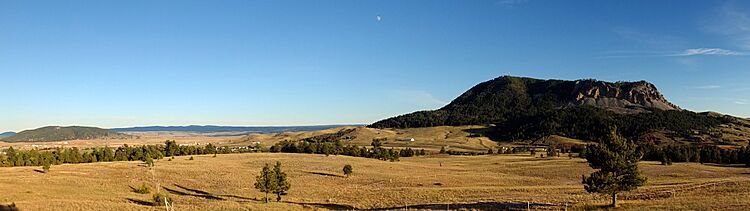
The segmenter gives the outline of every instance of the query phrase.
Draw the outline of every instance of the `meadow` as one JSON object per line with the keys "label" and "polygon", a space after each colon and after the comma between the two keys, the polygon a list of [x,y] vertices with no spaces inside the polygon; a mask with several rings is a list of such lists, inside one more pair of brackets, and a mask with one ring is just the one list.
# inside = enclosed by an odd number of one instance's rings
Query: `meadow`
{"label": "meadow", "polygon": [[[520,155],[451,156],[443,155],[403,158],[398,162],[392,162],[346,156],[274,153],[250,153],[244,154],[200,155],[190,161],[189,156],[176,157],[172,160],[158,160],[152,170],[141,162],[111,162],[55,165],[48,173],[41,173],[39,167],[18,167],[0,168],[0,204],[14,203],[22,210],[165,210],[149,205],[152,194],[138,194],[132,190],[145,183],[155,189],[155,184],[160,184],[161,191],[168,191],[174,200],[176,210],[306,210],[351,209],[523,209],[529,207],[536,210],[591,209],[604,207],[610,199],[606,196],[586,193],[580,183],[581,175],[593,172],[583,159],[563,157],[549,159]],[[749,168],[682,163],[666,166],[653,162],[640,162],[641,169],[648,178],[647,185],[633,192],[621,194],[621,209],[628,210],[750,210],[750,172]],[[293,187],[281,202],[262,203],[263,194],[252,187],[263,164],[281,161]],[[342,167],[350,163],[354,169],[353,175],[347,178],[342,174]]]}

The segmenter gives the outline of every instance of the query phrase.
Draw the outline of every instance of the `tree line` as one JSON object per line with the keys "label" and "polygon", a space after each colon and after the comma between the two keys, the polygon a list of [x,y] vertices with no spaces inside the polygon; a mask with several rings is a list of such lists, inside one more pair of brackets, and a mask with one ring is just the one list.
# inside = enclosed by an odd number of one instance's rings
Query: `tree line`
{"label": "tree line", "polygon": [[210,143],[204,146],[180,146],[174,141],[166,141],[164,145],[153,145],[131,146],[126,145],[115,148],[109,147],[98,147],[87,149],[80,149],[76,147],[70,148],[60,148],[41,150],[36,149],[30,150],[17,150],[12,147],[6,150],[4,155],[0,153],[0,166],[6,167],[21,166],[32,166],[57,165],[65,163],[69,163],[73,164],[78,163],[106,162],[115,161],[145,161],[149,159],[159,159],[166,157],[188,155],[217,154],[223,154],[241,152],[250,152],[256,150],[255,148],[240,149],[225,147],[217,147]]}
{"label": "tree line", "polygon": [[274,145],[270,149],[271,152],[300,153],[334,155],[344,155],[358,157],[372,158],[387,161],[398,161],[400,157],[424,156],[428,153],[423,149],[416,150],[411,148],[398,149],[392,148],[385,149],[383,146],[385,139],[374,139],[371,143],[371,147],[359,147],[351,145],[344,145],[341,141],[327,142],[290,141],[288,140],[282,141]]}
{"label": "tree line", "polygon": [[653,144],[644,144],[639,147],[643,153],[643,160],[656,161],[660,161],[665,164],[670,164],[673,162],[687,162],[704,163],[727,164],[743,164],[750,167],[750,146],[729,149],[725,149],[715,146],[680,145],[672,145],[660,146]]}
{"label": "tree line", "polygon": [[676,136],[691,139],[698,134],[707,134],[712,138],[717,140],[721,138],[721,134],[712,132],[711,129],[723,123],[727,123],[730,120],[684,110],[661,110],[655,109],[651,111],[635,114],[619,114],[603,109],[591,106],[580,106],[570,108],[553,110],[539,114],[527,115],[498,124],[490,134],[490,138],[501,140],[533,140],[552,135],[556,135],[585,140],[599,140],[609,135],[608,128],[617,127],[618,133],[629,139],[638,140],[642,135],[655,130],[664,130],[672,132]]}

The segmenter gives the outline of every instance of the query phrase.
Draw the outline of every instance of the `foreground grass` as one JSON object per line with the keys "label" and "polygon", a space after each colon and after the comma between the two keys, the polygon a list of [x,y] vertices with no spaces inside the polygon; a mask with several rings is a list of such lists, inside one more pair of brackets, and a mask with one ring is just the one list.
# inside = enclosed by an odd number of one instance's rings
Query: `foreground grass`
{"label": "foreground grass", "polygon": [[[156,162],[155,177],[162,187],[162,191],[169,191],[174,199],[176,210],[285,210],[343,208],[369,209],[374,208],[480,208],[484,206],[525,207],[529,201],[535,209],[594,208],[608,203],[607,196],[585,193],[580,182],[581,175],[593,172],[583,160],[563,158],[549,160],[522,156],[439,156],[404,158],[399,162],[388,162],[363,158],[300,154],[259,154],[239,154],[195,156],[195,160],[179,157],[172,161],[161,160]],[[37,168],[28,167],[0,168],[0,203],[14,202],[21,210],[164,210],[147,204],[152,195],[137,194],[130,188],[139,186],[144,182],[153,185],[152,174],[140,162],[112,162],[53,166],[49,174],[36,173]],[[692,164],[676,164],[672,166],[663,166],[650,162],[644,162],[640,166],[649,180],[646,186],[635,192],[621,195],[623,209],[679,209],[750,210],[750,169]],[[292,188],[284,203],[261,204],[262,194],[253,189],[254,178],[264,164],[281,161],[291,181]],[[346,163],[354,166],[354,175],[345,179],[341,170]]]}

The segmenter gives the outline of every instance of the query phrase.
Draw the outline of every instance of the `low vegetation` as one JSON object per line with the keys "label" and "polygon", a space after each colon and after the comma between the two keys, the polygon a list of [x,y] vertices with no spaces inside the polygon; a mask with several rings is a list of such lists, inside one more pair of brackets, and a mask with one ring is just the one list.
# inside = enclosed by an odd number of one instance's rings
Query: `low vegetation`
{"label": "low vegetation", "polygon": [[151,188],[146,184],[144,183],[138,187],[133,189],[133,192],[141,194],[149,194],[151,192]]}
{"label": "low vegetation", "polygon": [[346,164],[343,168],[343,172],[346,177],[349,177],[353,172],[353,168],[350,164]]}

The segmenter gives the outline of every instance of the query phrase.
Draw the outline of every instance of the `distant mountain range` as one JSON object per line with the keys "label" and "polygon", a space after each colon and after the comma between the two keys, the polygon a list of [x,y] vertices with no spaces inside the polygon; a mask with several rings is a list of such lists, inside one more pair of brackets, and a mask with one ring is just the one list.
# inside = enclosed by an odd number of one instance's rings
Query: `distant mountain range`
{"label": "distant mountain range", "polygon": [[362,125],[325,125],[303,126],[211,126],[204,126],[193,125],[189,126],[153,126],[122,128],[106,129],[91,127],[72,126],[68,127],[51,126],[30,130],[26,130],[18,133],[8,132],[0,134],[3,142],[48,142],[53,141],[76,140],[109,139],[128,138],[133,136],[124,133],[133,132],[178,132],[201,133],[231,133],[234,135],[240,134],[261,133],[302,132],[300,131],[315,131],[346,126],[364,126]]}
{"label": "distant mountain range", "polygon": [[482,125],[492,125],[485,133],[495,140],[538,140],[554,135],[586,140],[595,140],[609,133],[609,128],[614,127],[622,134],[629,138],[653,142],[673,142],[712,143],[745,145],[750,138],[750,120],[714,113],[697,113],[682,109],[671,103],[657,90],[655,85],[645,81],[631,82],[608,82],[589,79],[569,81],[565,80],[546,80],[521,77],[503,76],[476,85],[440,109],[428,111],[419,111],[382,120],[368,126],[374,128],[406,128],[439,126]]}
{"label": "distant mountain range", "polygon": [[91,127],[71,126],[69,127],[49,126],[36,129],[23,131],[11,136],[3,138],[2,141],[7,142],[46,142],[53,141],[76,140],[107,139],[105,138],[126,138],[131,136],[128,135],[101,128]]}
{"label": "distant mountain range", "polygon": [[203,126],[197,125],[191,125],[189,126],[148,126],[124,128],[113,128],[112,131],[121,132],[182,132],[205,133],[276,133],[287,132],[310,131],[314,131],[346,126],[363,126],[361,125],[324,125],[302,126],[219,126],[207,125]]}
{"label": "distant mountain range", "polygon": [[0,133],[0,139],[3,138],[13,136],[17,134],[14,132],[3,132],[5,133]]}

